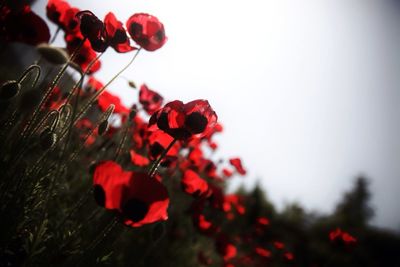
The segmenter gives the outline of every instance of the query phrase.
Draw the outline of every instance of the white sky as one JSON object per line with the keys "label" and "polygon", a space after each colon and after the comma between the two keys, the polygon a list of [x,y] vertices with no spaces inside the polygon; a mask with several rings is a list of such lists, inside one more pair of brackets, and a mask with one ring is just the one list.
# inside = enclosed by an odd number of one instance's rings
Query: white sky
{"label": "white sky", "polygon": [[[83,9],[91,9],[100,19],[111,10],[124,22],[132,13],[145,12],[155,15],[164,23],[169,40],[163,48],[153,53],[142,52],[134,64],[124,75],[139,84],[144,82],[170,100],[179,99],[185,101],[201,98],[208,99],[218,114],[226,130],[218,140],[221,145],[219,155],[224,157],[241,156],[250,173],[247,178],[237,178],[232,181],[231,188],[243,182],[250,187],[259,179],[273,202],[280,207],[291,201],[298,201],[307,208],[330,212],[344,191],[349,189],[355,176],[363,173],[372,180],[373,204],[377,209],[376,224],[400,230],[400,209],[397,204],[400,185],[400,104],[400,53],[400,6],[389,0],[247,0],[204,0],[200,1],[156,0],[96,0],[88,1],[69,0],[71,4]],[[129,60],[129,56],[116,54],[109,50],[102,58],[104,66],[97,76],[105,82]],[[137,92],[127,89],[126,82],[121,79],[113,84],[110,89],[124,97],[124,102],[128,104],[136,100]],[[40,2],[36,9],[43,8],[45,2]]]}

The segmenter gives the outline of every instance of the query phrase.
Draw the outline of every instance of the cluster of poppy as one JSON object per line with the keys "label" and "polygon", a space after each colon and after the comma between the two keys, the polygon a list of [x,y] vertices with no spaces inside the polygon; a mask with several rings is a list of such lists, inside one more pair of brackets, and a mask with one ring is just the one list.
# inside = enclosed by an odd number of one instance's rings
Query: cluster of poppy
{"label": "cluster of poppy", "polygon": [[88,71],[87,69],[91,62],[96,60],[96,52],[103,53],[108,47],[112,47],[117,53],[124,53],[139,49],[131,44],[129,36],[136,42],[139,47],[149,51],[153,51],[162,47],[167,40],[163,24],[154,16],[144,13],[138,13],[133,15],[127,20],[125,29],[122,22],[118,20],[112,12],[109,12],[102,21],[90,11],[86,10],[82,11],[75,7],[71,7],[66,1],[60,0],[49,0],[46,9],[47,17],[61,29],[65,32],[64,38],[67,44],[67,49],[70,54],[77,53],[73,61],[78,64],[84,71],[95,72],[101,67],[100,61],[96,61]]}
{"label": "cluster of poppy", "polygon": [[331,242],[341,245],[351,245],[356,243],[357,241],[357,239],[350,234],[346,232],[339,228],[335,228],[337,229],[331,231],[329,234],[329,238]]}
{"label": "cluster of poppy", "polygon": [[[123,130],[123,125],[128,125],[129,153],[130,161],[128,166],[115,160],[105,160],[97,162],[93,174],[93,192],[96,203],[105,209],[114,213],[123,224],[130,227],[138,227],[168,219],[169,194],[177,192],[169,192],[163,183],[165,179],[178,179],[183,193],[188,195],[191,200],[189,212],[194,228],[203,235],[214,239],[216,251],[221,255],[224,266],[249,265],[268,263],[272,256],[278,256],[288,261],[294,261],[294,256],[281,241],[276,241],[261,245],[255,241],[264,235],[270,224],[268,217],[257,217],[248,233],[241,236],[235,236],[224,231],[220,220],[209,215],[214,211],[223,214],[224,222],[234,222],[236,218],[246,213],[243,197],[235,194],[224,194],[224,182],[235,174],[243,176],[247,173],[239,157],[215,162],[206,156],[206,150],[215,150],[219,147],[213,139],[215,134],[222,132],[223,128],[217,121],[218,117],[207,100],[199,99],[187,103],[177,100],[165,103],[162,95],[143,84],[138,91],[138,102],[131,107],[125,107],[120,98],[104,90],[104,84],[94,77],[93,73],[100,68],[100,63],[97,59],[97,53],[102,53],[109,47],[120,53],[124,53],[142,48],[148,51],[154,51],[163,46],[167,40],[163,25],[156,17],[143,13],[134,14],[126,21],[126,29],[113,13],[108,13],[102,21],[90,11],[82,11],[62,0],[49,0],[46,9],[48,18],[65,32],[66,50],[71,54],[78,53],[74,59],[90,77],[78,92],[84,98],[96,92],[102,91],[95,103],[99,115],[107,111],[112,104],[116,116],[121,118],[122,124],[111,125],[108,132],[100,137],[111,139]],[[0,30],[2,41],[8,42],[17,41],[34,45],[49,41],[50,36],[47,24],[26,5],[16,6],[3,5],[0,11]],[[75,126],[79,131],[86,147],[95,146],[101,133],[90,117],[79,119]],[[59,108],[66,100],[61,88],[55,87],[45,107],[50,110]],[[355,238],[339,229],[329,234],[332,241],[340,240],[346,243],[356,243]],[[204,252],[200,251],[198,255],[199,264],[212,265],[212,259]],[[253,248],[244,252],[239,251],[241,247]],[[136,42],[137,47],[131,44],[129,36]],[[163,167],[160,171],[158,165]]]}

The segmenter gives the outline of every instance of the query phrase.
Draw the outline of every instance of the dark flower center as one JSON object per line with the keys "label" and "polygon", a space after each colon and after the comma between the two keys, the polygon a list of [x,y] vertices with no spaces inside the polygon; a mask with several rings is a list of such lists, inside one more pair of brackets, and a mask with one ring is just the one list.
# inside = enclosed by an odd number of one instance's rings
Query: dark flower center
{"label": "dark flower center", "polygon": [[137,23],[132,23],[130,27],[129,31],[133,38],[134,37],[138,37],[142,35],[143,28],[142,25],[141,25]]}
{"label": "dark flower center", "polygon": [[165,37],[164,31],[159,30],[156,34],[155,36],[158,42],[161,42]]}
{"label": "dark flower center", "polygon": [[131,200],[130,198],[127,202],[126,201],[122,207],[122,212],[125,217],[135,222],[141,221],[145,217],[147,213],[149,208],[147,204],[140,200],[133,198]]}
{"label": "dark flower center", "polygon": [[185,124],[188,129],[194,134],[198,134],[204,132],[204,131],[206,128],[208,122],[207,118],[198,112],[194,112],[192,113],[186,117]]}
{"label": "dark flower center", "polygon": [[154,158],[159,156],[163,152],[164,148],[162,145],[157,142],[156,142],[152,145],[151,145],[150,149],[150,153],[153,158],[154,156]]}

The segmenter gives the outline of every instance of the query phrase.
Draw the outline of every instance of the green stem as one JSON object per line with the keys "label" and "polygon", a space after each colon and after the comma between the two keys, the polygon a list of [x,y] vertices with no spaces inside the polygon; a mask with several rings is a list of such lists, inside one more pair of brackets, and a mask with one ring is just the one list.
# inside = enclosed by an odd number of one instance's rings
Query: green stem
{"label": "green stem", "polygon": [[95,93],[92,97],[81,109],[77,115],[75,119],[75,122],[82,118],[85,113],[90,107],[112,82],[130,66],[133,62],[141,50],[141,48],[137,50],[133,57],[124,68],[123,68],[109,81],[100,89]]}
{"label": "green stem", "polygon": [[103,54],[104,53],[100,53],[96,58],[91,61],[86,69],[81,76],[79,80],[78,80],[70,91],[68,95],[65,103],[69,103],[70,99],[71,101],[72,96],[75,92],[76,90],[83,82],[84,77],[90,72],[90,70],[94,64],[98,61]]}
{"label": "green stem", "polygon": [[158,159],[154,161],[148,173],[149,176],[152,177],[154,176],[160,164],[162,159],[166,156],[168,152],[173,146],[176,143],[177,139],[175,138],[163,152],[159,157]]}
{"label": "green stem", "polygon": [[31,117],[22,133],[22,140],[26,139],[28,137],[27,134],[31,128],[31,125],[35,123],[37,117],[40,111],[48,100],[55,87],[58,83],[60,79],[61,79],[67,68],[79,52],[81,48],[86,40],[86,38],[82,40],[80,44],[75,50],[70,57],[68,61],[68,62],[65,63],[56,76],[45,93],[44,97],[41,100],[39,104],[34,111]]}
{"label": "green stem", "polygon": [[61,28],[59,25],[58,27],[52,38],[49,43],[50,44],[54,43],[54,42],[56,39],[61,29]]}

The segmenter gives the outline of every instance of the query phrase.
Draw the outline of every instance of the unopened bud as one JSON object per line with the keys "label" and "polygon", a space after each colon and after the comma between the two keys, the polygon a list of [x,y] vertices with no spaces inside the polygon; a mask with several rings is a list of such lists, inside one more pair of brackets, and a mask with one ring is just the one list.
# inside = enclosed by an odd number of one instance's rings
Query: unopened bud
{"label": "unopened bud", "polygon": [[49,62],[56,65],[60,65],[64,64],[68,62],[68,56],[66,52],[62,49],[57,47],[51,46],[47,44],[41,44],[37,46],[38,53],[39,52],[40,53],[42,57],[46,59]]}
{"label": "unopened bud", "polygon": [[43,149],[46,150],[50,148],[56,143],[57,139],[57,134],[49,128],[45,128],[40,135],[40,144]]}
{"label": "unopened bud", "polygon": [[128,84],[131,88],[136,89],[137,88],[135,83],[133,81],[129,80],[128,83]]}
{"label": "unopened bud", "polygon": [[0,89],[0,100],[3,101],[8,101],[13,98],[17,95],[19,94],[21,87],[20,83],[14,80],[11,80],[4,83],[3,83]]}

